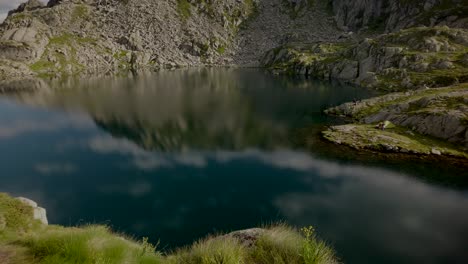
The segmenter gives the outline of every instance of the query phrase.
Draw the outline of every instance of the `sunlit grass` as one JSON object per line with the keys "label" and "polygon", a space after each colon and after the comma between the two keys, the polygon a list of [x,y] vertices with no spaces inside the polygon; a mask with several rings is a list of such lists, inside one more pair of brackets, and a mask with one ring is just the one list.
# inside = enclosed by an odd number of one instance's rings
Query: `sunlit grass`
{"label": "sunlit grass", "polygon": [[210,238],[194,243],[191,247],[177,251],[173,257],[169,257],[173,263],[200,264],[216,264],[220,263],[227,264],[237,264],[246,263],[247,255],[247,250],[237,239],[228,237],[219,237],[215,238]]}
{"label": "sunlit grass", "polygon": [[334,253],[327,245],[316,239],[312,228],[304,228],[302,232],[282,224],[263,228],[251,245],[247,246],[240,238],[230,235],[223,235],[213,236],[200,240],[189,246],[164,255],[156,250],[156,246],[149,243],[147,237],[140,241],[136,241],[123,235],[112,232],[109,227],[96,225],[77,227],[43,226],[37,221],[32,219],[32,210],[21,202],[5,194],[0,193],[0,263],[13,264],[21,263],[42,264],[154,264],[162,263],[177,264],[283,264],[328,264],[337,263]]}
{"label": "sunlit grass", "polygon": [[108,228],[103,226],[86,226],[88,227],[76,228],[50,227],[45,230],[26,235],[16,243],[28,249],[28,253],[40,263],[54,264],[85,263],[162,263],[162,256],[154,250],[154,248],[145,243],[139,243],[117,235],[110,232]]}

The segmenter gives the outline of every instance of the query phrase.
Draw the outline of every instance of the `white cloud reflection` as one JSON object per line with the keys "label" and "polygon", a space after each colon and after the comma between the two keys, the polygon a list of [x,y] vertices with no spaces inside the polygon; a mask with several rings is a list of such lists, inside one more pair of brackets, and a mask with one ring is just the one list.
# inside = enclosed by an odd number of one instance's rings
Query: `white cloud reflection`
{"label": "white cloud reflection", "polygon": [[130,156],[134,165],[138,168],[144,170],[151,170],[172,167],[176,165],[181,165],[201,168],[206,166],[206,161],[203,156],[197,153],[180,153],[172,155],[166,153],[146,151],[136,144],[126,139],[119,139],[108,136],[99,136],[91,139],[88,146],[94,151],[99,153],[108,154],[115,153]]}
{"label": "white cloud reflection", "polygon": [[36,132],[52,132],[56,131],[70,127],[80,129],[86,128],[95,126],[90,120],[86,118],[71,118],[57,118],[46,120],[28,120],[24,119],[15,121],[9,124],[3,123],[0,127],[0,139],[16,137],[20,135],[25,133]]}
{"label": "white cloud reflection", "polygon": [[77,170],[76,166],[70,163],[39,163],[34,166],[35,170],[41,174],[45,175],[58,174],[69,174],[74,172]]}

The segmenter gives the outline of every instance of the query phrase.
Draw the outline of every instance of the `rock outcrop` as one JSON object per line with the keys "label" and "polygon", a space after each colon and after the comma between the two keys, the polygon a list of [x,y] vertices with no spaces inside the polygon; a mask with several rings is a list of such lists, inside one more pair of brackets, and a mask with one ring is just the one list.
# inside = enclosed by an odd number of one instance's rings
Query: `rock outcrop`
{"label": "rock outcrop", "polygon": [[357,102],[348,103],[326,110],[326,114],[340,115],[353,118],[357,121],[367,124],[371,124],[387,120],[421,134],[439,138],[463,146],[468,150],[468,85],[463,84],[446,88],[428,89],[402,93],[394,93]]}
{"label": "rock outcrop", "polygon": [[40,207],[39,207],[37,203],[27,198],[21,197],[18,198],[18,200],[31,207],[32,207],[33,211],[33,219],[40,221],[42,224],[47,225],[48,225],[48,220],[46,215],[46,211],[44,208]]}
{"label": "rock outcrop", "polygon": [[410,27],[427,26],[448,26],[458,28],[468,28],[468,6],[464,0],[452,0],[402,1],[376,0],[357,0],[353,1],[343,0],[330,0],[330,4],[335,14],[337,25],[345,30],[360,31],[380,31],[391,32]]}
{"label": "rock outcrop", "polygon": [[454,145],[448,145],[443,142],[421,135],[403,127],[398,127],[381,130],[372,125],[352,124],[346,125],[334,126],[323,132],[324,138],[337,144],[345,145],[358,150],[367,150],[392,153],[399,153],[425,155],[440,155],[451,156],[461,158],[468,158],[468,154]]}
{"label": "rock outcrop", "polygon": [[35,1],[31,0],[12,12],[0,27],[0,58],[23,63],[39,75],[46,76],[69,75],[81,73],[114,72],[151,68],[214,64],[228,64],[226,51],[231,50],[240,25],[254,11],[255,1],[224,0],[220,3],[180,0],[158,1],[77,0],[50,1],[46,8]]}
{"label": "rock outcrop", "polygon": [[371,39],[365,39],[359,42],[325,43],[286,45],[268,52],[262,61],[264,65],[277,72],[284,73],[308,75],[324,79],[342,79],[363,86],[390,91],[419,89],[425,87],[440,87],[468,81],[468,68],[464,62],[468,43],[468,30],[462,29],[453,29],[446,27],[422,27],[408,29],[384,35]]}
{"label": "rock outcrop", "polygon": [[233,238],[237,239],[242,245],[248,248],[255,246],[256,241],[263,235],[265,235],[268,231],[267,229],[261,228],[250,228],[252,229],[247,229],[243,230],[235,231],[225,235],[224,237]]}

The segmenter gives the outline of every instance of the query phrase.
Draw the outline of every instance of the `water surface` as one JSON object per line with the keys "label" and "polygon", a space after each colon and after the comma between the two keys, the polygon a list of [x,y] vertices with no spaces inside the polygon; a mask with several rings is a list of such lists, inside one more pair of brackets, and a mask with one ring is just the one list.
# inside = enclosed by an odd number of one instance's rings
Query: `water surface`
{"label": "water surface", "polygon": [[54,224],[75,225],[90,223],[108,224],[116,230],[139,237],[148,236],[166,250],[189,243],[210,233],[230,231],[280,221],[299,227],[314,225],[321,237],[333,245],[345,263],[468,263],[468,200],[466,168],[443,163],[410,160],[378,159],[372,154],[361,154],[323,142],[315,134],[307,135],[311,144],[306,149],[297,143],[304,140],[296,138],[304,128],[318,131],[325,126],[341,121],[324,116],[321,112],[328,106],[370,96],[368,91],[347,85],[296,78],[273,76],[258,70],[213,69],[194,69],[165,72],[126,78],[95,77],[82,80],[63,80],[39,83],[40,89],[4,95],[0,99],[0,191],[35,199],[48,210],[49,221]]}

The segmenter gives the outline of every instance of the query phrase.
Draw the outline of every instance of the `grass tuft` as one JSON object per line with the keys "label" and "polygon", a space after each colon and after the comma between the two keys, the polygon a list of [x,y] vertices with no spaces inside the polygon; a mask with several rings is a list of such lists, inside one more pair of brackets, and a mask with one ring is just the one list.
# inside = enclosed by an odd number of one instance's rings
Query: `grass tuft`
{"label": "grass tuft", "polygon": [[116,235],[110,232],[108,228],[104,226],[87,226],[89,227],[75,228],[51,227],[45,230],[31,234],[20,240],[18,244],[29,249],[29,253],[34,259],[38,259],[42,263],[54,264],[57,263],[109,263],[162,263],[162,258],[160,254],[156,252],[154,246],[148,246],[147,240],[142,243],[135,242]]}
{"label": "grass tuft", "polygon": [[246,249],[241,245],[237,239],[231,238],[207,238],[209,239],[198,241],[189,248],[178,251],[174,259],[175,263],[198,264],[216,264],[220,263],[227,264],[237,264],[246,263]]}

